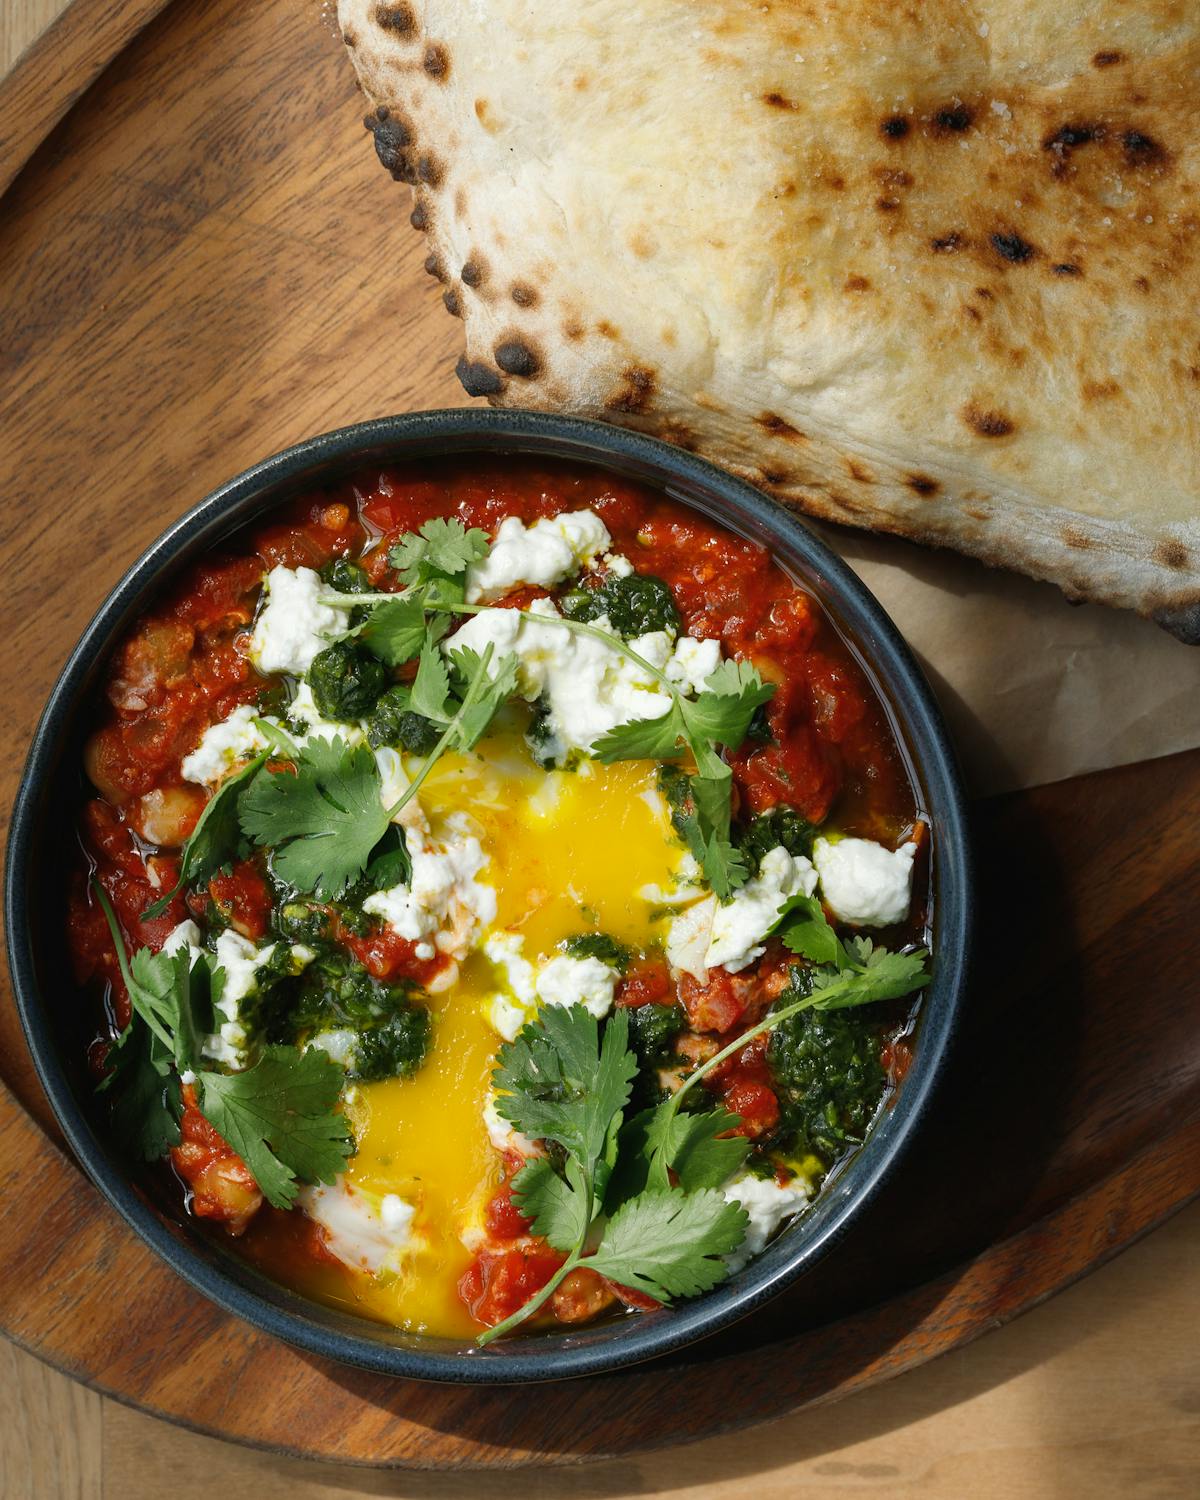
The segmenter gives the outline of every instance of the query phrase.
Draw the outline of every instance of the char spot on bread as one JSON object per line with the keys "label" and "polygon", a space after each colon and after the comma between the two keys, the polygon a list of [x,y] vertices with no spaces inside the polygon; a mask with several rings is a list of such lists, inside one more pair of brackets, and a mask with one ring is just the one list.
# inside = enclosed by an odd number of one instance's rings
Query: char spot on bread
{"label": "char spot on bread", "polygon": [[486,273],[486,269],[481,259],[473,256],[464,262],[460,273],[462,282],[469,288],[476,289],[483,283]]}
{"label": "char spot on bread", "polygon": [[417,201],[410,215],[410,223],[414,229],[424,231],[428,226],[428,206],[422,202]]}
{"label": "char spot on bread", "polygon": [[523,379],[534,379],[541,372],[542,362],[538,354],[524,338],[510,335],[495,346],[493,353],[497,365],[504,373]]}
{"label": "char spot on bread", "polygon": [[465,354],[459,357],[456,366],[456,374],[467,395],[474,397],[484,397],[498,394],[504,390],[504,381],[498,373],[485,363],[470,360]]}
{"label": "char spot on bread", "polygon": [[990,243],[999,255],[1008,263],[1019,264],[1027,262],[1037,254],[1034,246],[1017,233],[994,232],[990,236]]}
{"label": "char spot on bread", "polygon": [[905,483],[910,489],[923,498],[931,498],[940,492],[940,486],[937,481],[926,475],[919,473],[913,473],[906,476]]}
{"label": "char spot on bread", "polygon": [[909,134],[911,127],[910,121],[902,115],[894,115],[884,119],[880,125],[880,132],[885,138],[893,140],[901,140]]}
{"label": "char spot on bread", "polygon": [[404,121],[393,115],[386,106],[382,106],[364,118],[364,127],[372,133],[377,156],[380,162],[395,180],[412,183],[413,173],[407,150],[412,140],[411,131]]}
{"label": "char spot on bread", "polygon": [[1118,50],[1102,50],[1095,53],[1092,58],[1093,65],[1099,69],[1116,65],[1124,61],[1124,54]]}
{"label": "char spot on bread", "polygon": [[1173,539],[1164,539],[1158,543],[1154,550],[1154,559],[1163,566],[1173,570],[1184,570],[1189,567],[1190,557],[1188,549],[1183,543]]}
{"label": "char spot on bread", "polygon": [[652,402],[656,388],[656,372],[642,365],[630,364],[622,372],[622,383],[605,401],[606,409],[613,412],[639,413],[648,409]]}
{"label": "char spot on bread", "polygon": [[1080,266],[1073,262],[1061,262],[1054,264],[1053,269],[1054,274],[1065,277],[1077,277],[1083,274]]}
{"label": "char spot on bread", "polygon": [[862,292],[870,289],[871,285],[869,278],[861,275],[852,273],[845,278],[844,289],[849,292]]}
{"label": "char spot on bread", "polygon": [[933,120],[935,133],[961,133],[970,128],[973,120],[973,111],[956,100],[953,105],[939,109],[935,114]]}
{"label": "char spot on bread", "polygon": [[448,274],[438,253],[434,252],[428,255],[424,262],[424,269],[429,275],[442,282],[448,281]]}
{"label": "char spot on bread", "polygon": [[954,253],[969,246],[969,238],[960,231],[954,230],[942,236],[936,237],[930,241],[931,249],[937,254]]}
{"label": "char spot on bread", "polygon": [[373,17],[376,25],[394,35],[401,37],[410,37],[416,32],[416,20],[411,6],[407,4],[382,3],[375,6]]}
{"label": "char spot on bread", "polygon": [[792,424],[774,412],[765,411],[754,419],[757,426],[766,433],[789,441],[800,442],[807,441],[803,433]]}
{"label": "char spot on bread", "polygon": [[1126,162],[1132,166],[1161,165],[1167,161],[1167,153],[1158,142],[1143,132],[1133,129],[1123,133],[1121,140]]}
{"label": "char spot on bread", "polygon": [[981,407],[974,402],[967,402],[962,411],[962,416],[967,425],[981,436],[989,438],[1001,438],[1011,435],[1016,429],[1015,421],[997,409]]}
{"label": "char spot on bread", "polygon": [[444,179],[444,169],[440,161],[430,153],[420,155],[417,162],[416,173],[418,180],[434,188],[439,187]]}
{"label": "char spot on bread", "polygon": [[797,103],[778,91],[770,91],[762,96],[763,103],[772,108],[788,111],[793,111],[799,108]]}
{"label": "char spot on bread", "polygon": [[461,317],[462,311],[460,298],[456,290],[452,288],[444,291],[442,300],[447,311],[454,317]]}
{"label": "char spot on bread", "polygon": [[512,285],[510,292],[511,299],[518,306],[524,308],[531,308],[537,305],[539,300],[538,292],[527,284],[518,282]]}
{"label": "char spot on bread", "polygon": [[442,83],[448,81],[450,70],[450,58],[448,50],[440,43],[432,42],[427,45],[422,62],[423,71],[431,78]]}

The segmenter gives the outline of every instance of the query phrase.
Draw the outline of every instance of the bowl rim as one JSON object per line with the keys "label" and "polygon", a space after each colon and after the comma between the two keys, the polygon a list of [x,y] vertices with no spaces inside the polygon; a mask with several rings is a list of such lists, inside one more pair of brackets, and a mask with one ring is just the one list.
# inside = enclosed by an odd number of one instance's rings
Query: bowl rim
{"label": "bowl rim", "polygon": [[[741,479],[696,456],[627,427],[536,412],[467,407],[405,413],[346,426],[293,444],[231,478],[185,512],[149,544],[106,596],[68,657],[36,726],[14,805],[6,855],[4,909],[9,968],[17,1008],[39,1079],[73,1152],[111,1206],[174,1271],[219,1307],[311,1354],[394,1377],[470,1384],[511,1384],[599,1374],[676,1352],[748,1315],[801,1277],[847,1234],[895,1171],[922,1126],[949,1059],[970,971],[973,865],[963,784],[941,711],[912,652],[869,589],[802,520]],[[164,574],[303,488],[371,464],[475,452],[568,458],[636,477],[744,534],[750,526],[804,566],[810,586],[885,690],[929,813],[935,813],[936,972],[923,1001],[915,1066],[845,1173],[830,1180],[789,1247],[786,1232],[728,1283],[669,1310],[587,1330],[471,1348],[410,1347],[420,1335],[403,1335],[334,1313],[225,1257],[204,1252],[197,1231],[161,1215],[91,1124],[63,1062],[37,974],[29,895],[42,796],[57,769],[55,748],[60,730],[85,700],[91,678],[128,622],[152,597]],[[688,488],[710,498],[708,510]]]}

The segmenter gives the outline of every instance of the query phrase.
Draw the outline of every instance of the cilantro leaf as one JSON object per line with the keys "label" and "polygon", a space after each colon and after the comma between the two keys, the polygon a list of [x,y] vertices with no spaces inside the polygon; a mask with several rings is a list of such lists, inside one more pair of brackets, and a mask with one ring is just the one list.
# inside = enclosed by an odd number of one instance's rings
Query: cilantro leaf
{"label": "cilantro leaf", "polygon": [[[831,965],[839,970],[850,967],[851,959],[836,932],[826,917],[822,904],[817,898],[798,895],[790,899],[781,916],[782,927],[781,940],[789,950],[819,965]],[[795,913],[800,914],[798,920],[788,922],[788,918]]]}
{"label": "cilantro leaf", "polygon": [[240,797],[268,758],[268,753],[264,752],[224,780],[204,808],[192,832],[183,845],[179,877],[174,887],[150,905],[142,915],[146,920],[162,915],[179,892],[189,885],[205,883],[236,856],[239,840],[238,810]]}
{"label": "cilantro leaf", "polygon": [[491,543],[487,533],[477,528],[467,530],[457,518],[434,517],[424,522],[416,533],[408,533],[390,550],[389,559],[403,582],[410,585],[424,581],[432,569],[453,577],[465,573],[470,564],[482,560],[486,555]]}
{"label": "cilantro leaf", "polygon": [[591,1220],[591,1205],[578,1163],[569,1157],[565,1166],[566,1180],[558,1175],[547,1158],[541,1157],[528,1161],[513,1181],[513,1199],[519,1211],[531,1221],[535,1233],[544,1237],[553,1248],[569,1253],[585,1237]]}
{"label": "cilantro leaf", "polygon": [[623,760],[644,759],[666,760],[675,758],[685,750],[686,726],[677,700],[666,714],[652,719],[636,719],[616,726],[597,739],[590,748],[591,755],[605,764]]}
{"label": "cilantro leaf", "polygon": [[278,1208],[288,1208],[295,1200],[299,1181],[332,1183],[354,1147],[347,1120],[335,1109],[344,1079],[343,1069],[319,1048],[298,1052],[288,1046],[266,1047],[258,1062],[243,1072],[228,1074],[205,1072],[198,1079],[199,1102],[204,1115],[245,1162],[268,1202]]}
{"label": "cilantro leaf", "polygon": [[[923,948],[904,953],[893,952],[883,948],[876,948],[851,971],[843,971],[830,985],[814,991],[811,998],[815,1009],[838,1009],[904,997],[931,982],[926,967],[927,953]],[[865,938],[851,941],[868,942]]]}
{"label": "cilantro leaf", "polygon": [[750,1149],[750,1142],[746,1137],[727,1134],[740,1124],[740,1117],[723,1109],[691,1114],[670,1113],[660,1106],[648,1128],[648,1145],[665,1167],[669,1166],[681,1187],[689,1192],[722,1186],[743,1163]]}
{"label": "cilantro leaf", "polygon": [[298,750],[294,771],[266,771],[247,790],[240,804],[241,829],[258,845],[274,847],[273,866],[282,879],[323,899],[336,898],[363,873],[372,852],[390,825],[388,811],[382,806],[380,775],[370,750],[362,745],[350,747],[339,737],[328,740],[317,736]]}
{"label": "cilantro leaf", "polygon": [[171,1053],[136,1014],[108,1049],[105,1061],[108,1070],[98,1089],[112,1093],[111,1121],[114,1133],[124,1150],[139,1161],[156,1162],[181,1140],[179,1121],[182,1111],[180,1082],[170,1068]]}
{"label": "cilantro leaf", "polygon": [[628,1047],[628,1016],[620,1009],[611,1017],[600,1040],[598,1021],[581,1004],[569,1007],[548,1006],[498,1053],[493,1077],[497,1112],[528,1137],[556,1141],[591,1172],[604,1152],[612,1120],[624,1110],[637,1069],[637,1059]]}
{"label": "cilantro leaf", "polygon": [[765,682],[754,667],[745,661],[723,660],[705,682],[704,689],[694,700],[682,699],[678,700],[691,740],[723,744],[732,749],[738,748],[744,739],[756,709],[770,699],[776,691],[775,685]]}
{"label": "cilantro leaf", "polygon": [[452,715],[449,674],[442,654],[433,641],[426,639],[421,648],[417,674],[412,685],[409,709],[441,724],[447,723]]}
{"label": "cilantro leaf", "polygon": [[492,648],[490,644],[482,656],[468,648],[450,650],[449,654],[462,700],[451,742],[455,748],[464,751],[471,749],[487,730],[496,714],[517,688],[518,661],[515,653],[507,653],[498,659],[492,660]]}
{"label": "cilantro leaf", "polygon": [[404,664],[420,651],[429,634],[429,624],[419,599],[398,599],[377,604],[359,630],[359,638],[364,646],[387,665],[394,667]]}
{"label": "cilantro leaf", "polygon": [[727,1200],[713,1187],[690,1193],[677,1188],[644,1193],[624,1203],[608,1222],[599,1247],[581,1263],[617,1283],[665,1303],[675,1297],[696,1295],[712,1288],[727,1276],[728,1270],[722,1257],[733,1252],[742,1242],[750,1219],[739,1202]]}

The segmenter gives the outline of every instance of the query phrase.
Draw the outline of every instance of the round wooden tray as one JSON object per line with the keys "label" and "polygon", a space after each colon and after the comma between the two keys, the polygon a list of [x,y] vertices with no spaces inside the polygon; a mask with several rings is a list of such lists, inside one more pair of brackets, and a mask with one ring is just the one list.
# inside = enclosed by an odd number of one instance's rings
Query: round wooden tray
{"label": "round wooden tray", "polygon": [[[1200,751],[980,804],[983,956],[952,1078],[899,1182],[826,1266],[765,1312],[673,1364],[534,1391],[458,1389],[391,1381],[307,1359],[208,1306],[145,1251],[61,1151],[6,992],[0,999],[0,1331],[72,1375],[141,1408],[223,1437],[344,1463],[449,1467],[552,1463],[619,1454],[713,1434],[864,1387],[955,1347],[1046,1297],[1116,1252],[1200,1190],[1200,1056],[1193,993],[1200,884],[1191,831],[1200,815]],[[6,562],[0,683],[6,808],[36,714],[71,643],[130,558],[187,504],[248,463],[302,436],[381,412],[461,402],[452,374],[458,332],[421,274],[422,242],[406,228],[407,192],[385,179],[363,139],[354,80],[325,14],[310,1],[179,0],[114,7],[79,0],[0,89],[1,182],[13,178],[0,206],[0,348],[5,377],[0,455]]]}

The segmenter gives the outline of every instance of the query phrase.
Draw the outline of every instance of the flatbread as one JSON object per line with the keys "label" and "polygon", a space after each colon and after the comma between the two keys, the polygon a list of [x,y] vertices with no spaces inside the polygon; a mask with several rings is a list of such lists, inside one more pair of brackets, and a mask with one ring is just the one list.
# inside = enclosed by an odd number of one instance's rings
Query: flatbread
{"label": "flatbread", "polygon": [[466,390],[498,404],[567,411],[630,424],[704,454],[809,514],[946,546],[1055,582],[1070,596],[1139,610],[1189,641],[1200,641],[1200,107],[1200,5],[1181,0],[1094,0],[1078,8],[1039,0],[806,0],[575,0],[562,6],[523,0],[339,0],[343,36],[373,109],[367,119],[381,162],[415,192],[414,224],[426,231],[447,307],[464,321],[467,348],[458,369]]}

